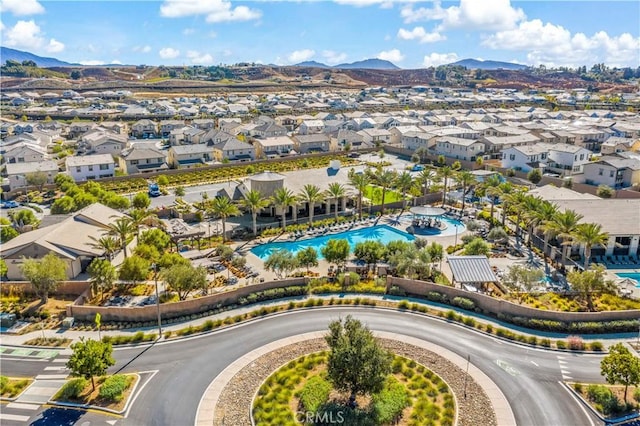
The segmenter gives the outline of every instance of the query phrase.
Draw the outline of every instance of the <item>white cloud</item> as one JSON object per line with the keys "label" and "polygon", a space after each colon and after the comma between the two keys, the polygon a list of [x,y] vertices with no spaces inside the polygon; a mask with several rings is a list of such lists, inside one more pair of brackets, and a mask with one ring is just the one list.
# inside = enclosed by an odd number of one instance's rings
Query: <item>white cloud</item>
{"label": "white cloud", "polygon": [[132,48],[132,51],[138,53],[148,53],[152,50],[151,46],[147,45],[143,46],[136,46]]}
{"label": "white cloud", "polygon": [[51,38],[46,48],[46,51],[50,53],[56,53],[60,52],[64,50],[65,46],[63,43]]}
{"label": "white cloud", "polygon": [[78,62],[82,65],[91,66],[96,66],[103,65],[107,64],[103,61],[99,60],[82,60]]}
{"label": "white cloud", "polygon": [[396,62],[400,62],[404,59],[404,55],[398,49],[394,49],[387,51],[383,51],[379,53],[375,56],[379,59],[390,61],[395,63]]}
{"label": "white cloud", "polygon": [[160,49],[159,54],[160,58],[165,59],[173,59],[179,56],[180,55],[180,51],[176,49],[169,47],[164,48]]}
{"label": "white cloud", "polygon": [[410,5],[404,7],[401,11],[401,16],[405,23],[424,21],[440,21],[440,24],[436,27],[436,31],[442,31],[455,28],[487,30],[497,30],[513,28],[521,21],[527,18],[522,9],[512,7],[509,0],[460,0],[459,6],[452,6],[442,9],[441,0],[435,0],[433,8],[421,8],[415,9]]}
{"label": "white cloud", "polygon": [[183,35],[187,36],[191,35],[195,33],[195,29],[191,28],[185,28],[182,32]]}
{"label": "white cloud", "polygon": [[460,59],[456,53],[431,53],[430,55],[424,56],[423,62],[423,66],[428,67],[436,67],[440,65],[448,64],[454,62]]}
{"label": "white cloud", "polygon": [[446,36],[443,35],[437,32],[433,32],[427,33],[422,26],[417,26],[410,31],[403,28],[399,29],[397,36],[401,39],[406,40],[417,40],[421,43],[432,43],[440,41],[446,40]]}
{"label": "white cloud", "polygon": [[214,59],[212,55],[207,53],[201,53],[197,51],[188,51],[186,54],[187,58],[189,58],[193,64],[203,65],[207,65],[213,63]]}
{"label": "white cloud", "polygon": [[28,15],[41,14],[45,12],[44,7],[36,0],[0,0],[0,12],[6,13],[8,12],[12,13],[17,16],[24,16]]}
{"label": "white cloud", "polygon": [[172,18],[189,16],[204,15],[207,22],[211,23],[254,20],[258,19],[262,16],[262,12],[257,9],[251,9],[246,6],[237,6],[233,9],[230,2],[226,0],[165,0],[160,9],[161,16]]}
{"label": "white cloud", "polygon": [[309,60],[315,55],[315,51],[311,49],[302,49],[304,50],[299,50],[291,52],[288,56],[287,60],[291,63],[298,63],[303,62]]}
{"label": "white cloud", "polygon": [[6,46],[10,47],[21,48],[33,51],[38,51],[44,49],[45,51],[53,53],[62,51],[64,48],[64,44],[52,38],[47,42],[39,26],[32,20],[27,21],[19,20],[13,27],[3,28],[3,41]]}
{"label": "white cloud", "polygon": [[518,27],[514,29],[497,32],[485,38],[481,44],[492,49],[523,51],[527,53],[527,62],[532,65],[544,64],[550,66],[578,66],[602,62],[610,66],[630,66],[635,67],[640,61],[640,37],[634,37],[628,33],[624,33],[618,36],[611,36],[602,30],[589,37],[583,33],[576,33],[572,35],[570,31],[561,26],[550,23],[544,23],[538,19],[520,23]]}
{"label": "white cloud", "polygon": [[330,50],[326,50],[322,52],[322,55],[325,62],[330,65],[333,65],[345,62],[347,58],[347,54],[342,52],[337,52]]}

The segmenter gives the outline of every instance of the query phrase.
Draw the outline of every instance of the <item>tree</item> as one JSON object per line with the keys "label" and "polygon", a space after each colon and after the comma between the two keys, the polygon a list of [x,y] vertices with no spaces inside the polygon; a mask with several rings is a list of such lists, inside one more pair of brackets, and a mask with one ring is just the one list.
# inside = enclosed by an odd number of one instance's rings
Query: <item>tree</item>
{"label": "tree", "polygon": [[433,183],[436,177],[434,170],[430,168],[426,168],[422,171],[421,171],[417,178],[417,180],[421,186],[423,190],[423,196],[426,197],[429,192],[430,185]]}
{"label": "tree", "polygon": [[41,171],[37,171],[35,172],[27,173],[25,176],[26,183],[30,186],[36,186],[40,192],[42,191],[44,186],[48,181],[48,177],[46,173]]}
{"label": "tree", "polygon": [[274,193],[271,200],[281,211],[282,223],[282,229],[285,230],[286,228],[286,216],[288,212],[289,207],[295,204],[296,198],[290,190],[286,188],[282,187],[277,189]]}
{"label": "tree", "polygon": [[489,198],[491,205],[490,215],[491,219],[491,228],[494,224],[493,216],[494,216],[495,205],[499,197],[502,193],[500,187],[501,181],[498,175],[490,175],[483,183],[483,188],[485,196]]}
{"label": "tree", "polygon": [[37,225],[39,221],[37,219],[34,213],[30,210],[24,209],[25,210],[20,210],[13,213],[11,217],[15,225],[21,228],[26,225]]}
{"label": "tree", "polygon": [[325,196],[322,192],[318,186],[310,184],[305,184],[302,190],[298,196],[299,200],[304,203],[308,203],[309,226],[313,221],[314,210],[315,208],[315,204],[324,201]]}
{"label": "tree", "polygon": [[180,197],[184,196],[186,192],[183,186],[178,186],[174,188],[174,194],[179,197]]}
{"label": "tree", "polygon": [[151,201],[147,193],[141,192],[136,194],[133,198],[132,202],[132,206],[137,209],[143,210],[148,208],[150,205]]}
{"label": "tree", "polygon": [[482,238],[478,237],[470,241],[465,247],[464,251],[465,255],[487,255],[490,251],[490,246]]}
{"label": "tree", "polygon": [[551,234],[558,237],[562,240],[562,263],[565,264],[568,250],[571,246],[578,223],[583,217],[583,216],[572,210],[565,210],[564,212],[560,212],[555,215],[553,222],[548,224],[548,229]]}
{"label": "tree", "polygon": [[169,287],[178,294],[179,300],[185,300],[192,291],[201,288],[206,288],[207,282],[207,272],[205,268],[201,267],[194,267],[191,265],[176,264],[162,271],[162,277]]}
{"label": "tree", "polygon": [[66,191],[69,186],[74,185],[75,185],[75,180],[69,175],[61,173],[60,173],[55,176],[54,181],[54,182],[59,189],[63,191]]}
{"label": "tree", "polygon": [[112,260],[114,254],[121,248],[119,240],[115,236],[106,235],[98,238],[91,236],[88,237],[93,241],[89,245],[93,248],[101,251],[101,255],[105,256],[108,260]]}
{"label": "tree", "polygon": [[149,274],[150,262],[140,256],[134,255],[133,256],[125,258],[120,267],[119,274],[119,278],[124,281],[129,281],[134,284],[137,282],[146,280]]}
{"label": "tree", "polygon": [[350,247],[348,241],[345,239],[330,239],[327,243],[321,250],[322,256],[330,263],[336,264],[338,266],[343,265],[349,257]]}
{"label": "tree", "polygon": [[399,175],[398,174],[395,184],[396,188],[401,192],[403,203],[403,211],[406,207],[406,195],[411,189],[414,183],[412,177],[410,173],[406,171]]}
{"label": "tree", "polygon": [[543,247],[543,251],[546,265],[547,259],[547,251],[548,241],[552,233],[552,226],[550,226],[558,212],[558,208],[556,204],[550,202],[545,200],[542,203],[536,213],[538,220],[540,230],[542,230],[544,236]]}
{"label": "tree", "polygon": [[350,392],[352,402],[358,394],[363,395],[379,392],[383,387],[386,379],[391,371],[391,355],[379,345],[368,328],[359,321],[348,315],[344,321],[338,320],[331,322],[329,326],[329,333],[324,337],[330,349],[327,364],[327,376],[336,389]]}
{"label": "tree", "polygon": [[368,270],[372,265],[375,271],[376,264],[385,257],[386,249],[383,243],[377,240],[367,240],[362,242],[357,243],[354,248],[354,256],[358,259],[364,261],[367,265]]}
{"label": "tree", "polygon": [[18,231],[13,227],[10,220],[4,217],[0,217],[0,243],[4,244],[5,243],[19,235]]}
{"label": "tree", "polygon": [[640,359],[633,354],[629,350],[623,343],[618,343],[609,347],[609,354],[602,359],[601,364],[601,375],[605,377],[606,382],[612,385],[620,384],[625,386],[623,401],[626,403],[627,393],[628,386],[637,386],[640,382]]}
{"label": "tree", "polygon": [[143,208],[135,208],[129,212],[129,216],[135,231],[136,236],[139,238],[139,234],[140,228],[143,225],[149,226],[164,227],[164,225],[158,218],[156,214],[150,211]]}
{"label": "tree", "polygon": [[457,174],[456,180],[462,185],[462,204],[461,213],[464,214],[465,205],[467,196],[466,195],[467,190],[475,181],[475,176],[469,171],[463,171]]}
{"label": "tree", "polygon": [[368,173],[359,173],[361,174],[353,173],[349,173],[349,185],[353,187],[357,191],[358,197],[358,201],[359,219],[362,220],[363,200],[363,195],[367,188],[370,183],[370,179]]}
{"label": "tree", "polygon": [[127,258],[128,254],[127,247],[136,233],[137,235],[137,226],[133,222],[131,218],[124,216],[117,218],[114,222],[110,223],[107,231],[108,235],[117,238],[120,244],[120,247],[123,251],[125,259]]}
{"label": "tree", "polygon": [[236,205],[232,203],[230,199],[226,197],[217,197],[213,199],[211,206],[211,213],[220,218],[222,223],[222,227],[223,241],[226,241],[226,222],[227,218],[240,215],[240,211]]}
{"label": "tree", "polygon": [[401,276],[413,279],[427,279],[431,274],[431,268],[430,266],[432,261],[430,257],[428,248],[419,248],[414,244],[409,244],[402,250],[395,251],[394,254],[389,257],[388,261],[395,269],[397,273]]}
{"label": "tree", "polygon": [[340,199],[346,195],[346,191],[343,185],[337,182],[332,182],[329,186],[326,192],[327,198],[334,200],[335,204],[335,218],[337,221],[338,215],[338,204]]}
{"label": "tree", "polygon": [[255,190],[251,190],[245,194],[243,199],[241,202],[244,207],[250,211],[252,218],[252,225],[253,235],[256,236],[257,234],[257,215],[259,211],[269,205],[269,201],[265,198],[262,195],[259,191]]}
{"label": "tree", "polygon": [[307,272],[309,272],[310,267],[315,267],[319,265],[318,258],[318,253],[315,248],[311,247],[307,247],[297,252],[296,256],[296,260],[299,265],[306,268]]}
{"label": "tree", "polygon": [[152,263],[156,263],[160,258],[160,254],[156,247],[146,244],[138,244],[134,250],[134,255],[138,256]]}
{"label": "tree", "polygon": [[604,185],[599,185],[597,189],[596,195],[602,198],[610,198],[613,196],[614,192],[613,188],[603,184]]}
{"label": "tree", "polygon": [[8,268],[6,262],[3,260],[5,259],[0,259],[0,278],[2,278],[6,276],[8,272]]}
{"label": "tree", "polygon": [[108,191],[101,197],[100,202],[108,207],[118,210],[123,211],[130,207],[130,202],[127,197],[118,195],[110,191]]}
{"label": "tree", "polygon": [[592,266],[592,268],[584,271],[572,271],[567,276],[567,281],[571,284],[571,289],[578,294],[578,298],[586,303],[588,311],[594,311],[593,300],[593,295],[598,294],[615,294],[615,287],[613,282],[605,278],[605,268],[601,266]]}
{"label": "tree", "polygon": [[70,74],[70,78],[74,80],[77,80],[81,78],[81,72],[78,70],[72,70]]}
{"label": "tree", "polygon": [[112,356],[113,349],[111,343],[106,343],[90,339],[86,340],[80,336],[80,341],[75,343],[70,346],[73,352],[70,357],[66,365],[73,375],[83,377],[91,380],[93,391],[95,387],[94,377],[104,375],[109,367],[115,365],[115,361]]}
{"label": "tree", "polygon": [[96,197],[89,193],[85,192],[81,190],[73,196],[73,200],[75,204],[77,211],[83,208],[93,204],[97,202],[97,197]]}
{"label": "tree", "polygon": [[528,180],[535,185],[537,185],[542,179],[542,175],[539,169],[533,169],[528,173],[527,178]]}
{"label": "tree", "polygon": [[442,261],[444,257],[444,249],[442,245],[436,242],[432,242],[427,248],[428,253],[432,263],[436,263]]}
{"label": "tree", "polygon": [[509,267],[507,273],[503,279],[504,284],[517,292],[519,296],[518,299],[521,304],[524,299],[524,296],[532,291],[535,287],[539,285],[544,276],[544,272],[542,270],[535,268],[530,268],[520,265],[514,265]]}
{"label": "tree", "polygon": [[104,291],[112,288],[118,277],[117,269],[112,265],[110,261],[105,259],[95,258],[91,263],[87,269],[90,277],[90,281],[93,286],[94,292],[96,289],[100,291],[100,300],[103,300]]}
{"label": "tree", "polygon": [[443,191],[442,206],[444,206],[446,201],[447,188],[448,184],[448,179],[454,176],[454,172],[450,167],[446,166],[443,166],[439,171],[440,176],[443,180]]}
{"label": "tree", "polygon": [[607,232],[603,232],[600,224],[590,223],[578,224],[573,234],[573,241],[579,244],[584,244],[584,270],[588,270],[589,266],[589,262],[591,255],[591,250],[593,246],[605,246],[609,239],[609,235]]}
{"label": "tree", "polygon": [[54,201],[51,207],[51,214],[67,214],[76,211],[77,209],[74,199],[71,197],[66,195],[60,198],[59,198]]}
{"label": "tree", "polygon": [[382,170],[374,174],[374,181],[382,188],[381,201],[381,215],[384,215],[384,211],[386,194],[387,189],[388,189],[394,185],[396,178],[396,172],[391,170]]}
{"label": "tree", "polygon": [[285,249],[280,249],[272,252],[263,264],[266,270],[273,271],[278,279],[281,279],[285,277],[291,272],[297,268],[298,264],[296,259],[292,253]]}
{"label": "tree", "polygon": [[41,304],[47,304],[49,292],[55,290],[59,282],[67,279],[67,266],[65,261],[57,256],[52,252],[50,252],[40,259],[26,258],[20,267],[22,274],[32,285],[36,293],[41,299]]}
{"label": "tree", "polygon": [[185,265],[190,265],[190,261],[182,256],[178,253],[172,252],[164,252],[156,264],[161,268],[168,268],[174,265],[180,264]]}
{"label": "tree", "polygon": [[161,229],[156,228],[152,228],[142,232],[139,239],[139,243],[152,246],[156,248],[159,253],[164,252],[169,246],[171,242],[171,238],[166,232]]}

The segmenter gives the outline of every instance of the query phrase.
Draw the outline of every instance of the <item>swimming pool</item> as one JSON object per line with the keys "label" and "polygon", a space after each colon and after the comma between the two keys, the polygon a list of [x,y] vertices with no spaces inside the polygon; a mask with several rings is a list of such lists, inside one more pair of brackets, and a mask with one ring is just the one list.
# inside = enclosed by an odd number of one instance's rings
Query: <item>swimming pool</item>
{"label": "swimming pool", "polygon": [[[445,216],[441,216],[437,219],[446,224],[446,229],[442,230],[436,229],[421,229],[419,233],[420,236],[439,236],[443,237],[448,236],[453,236],[457,233],[459,235],[466,231],[466,227],[462,221]],[[408,227],[412,224],[413,218],[413,214],[404,214],[399,217],[393,216],[384,219],[389,223],[396,224]]]}
{"label": "swimming pool", "polygon": [[357,243],[369,240],[377,240],[384,244],[394,240],[411,241],[415,240],[415,237],[407,233],[398,230],[386,225],[378,225],[371,227],[358,229],[332,234],[324,235],[312,238],[293,241],[288,241],[268,243],[254,247],[250,251],[262,260],[266,260],[273,251],[280,249],[285,249],[295,254],[299,251],[308,247],[312,247],[317,250],[319,258],[322,258],[321,250],[327,243],[330,239],[346,239],[349,243],[352,251]]}
{"label": "swimming pool", "polygon": [[639,272],[636,272],[632,273],[617,273],[616,275],[621,278],[630,278],[636,281],[636,287],[640,287],[640,274]]}

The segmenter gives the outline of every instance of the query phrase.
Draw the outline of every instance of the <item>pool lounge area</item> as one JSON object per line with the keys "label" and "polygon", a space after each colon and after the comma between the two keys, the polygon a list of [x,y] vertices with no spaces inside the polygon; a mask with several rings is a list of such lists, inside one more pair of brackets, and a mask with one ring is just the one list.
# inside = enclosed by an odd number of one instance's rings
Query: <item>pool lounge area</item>
{"label": "pool lounge area", "polygon": [[636,287],[640,287],[640,272],[630,272],[628,273],[616,273],[616,275],[620,278],[628,278],[636,281]]}
{"label": "pool lounge area", "polygon": [[277,241],[259,245],[250,249],[251,252],[263,261],[267,259],[272,252],[279,249],[284,249],[291,252],[295,255],[299,251],[311,246],[317,250],[319,258],[322,258],[321,249],[326,245],[329,240],[336,239],[346,239],[349,243],[352,252],[357,243],[369,240],[376,240],[386,244],[391,241],[399,240],[406,241],[414,241],[416,237],[387,225],[375,225],[375,226],[322,235],[311,238],[303,238],[293,241]]}

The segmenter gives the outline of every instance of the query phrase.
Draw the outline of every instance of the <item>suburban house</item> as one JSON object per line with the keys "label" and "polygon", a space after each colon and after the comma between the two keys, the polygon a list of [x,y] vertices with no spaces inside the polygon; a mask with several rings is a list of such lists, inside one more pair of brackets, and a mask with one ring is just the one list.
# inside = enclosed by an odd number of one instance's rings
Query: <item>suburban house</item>
{"label": "suburban house", "polygon": [[39,162],[11,163],[6,165],[6,174],[9,181],[9,186],[11,190],[28,186],[27,179],[28,174],[40,172],[47,174],[47,184],[52,184],[55,177],[58,173],[58,164],[54,161],[46,160]]}
{"label": "suburban house", "polygon": [[161,120],[160,123],[160,134],[162,138],[167,138],[172,131],[184,127],[185,125],[184,121],[180,120]]}
{"label": "suburban house", "polygon": [[38,162],[47,160],[49,157],[45,149],[37,145],[26,143],[20,143],[13,146],[3,154],[3,158],[6,163],[15,163]]}
{"label": "suburban house", "polygon": [[598,161],[588,163],[583,166],[585,183],[593,185],[606,185],[612,188],[616,189],[638,185],[640,185],[640,159],[636,157],[625,158],[616,156],[603,156]]}
{"label": "suburban house", "polygon": [[129,142],[126,135],[125,135],[97,130],[85,134],[78,143],[78,153],[83,154],[109,154],[113,156],[118,156],[122,151],[128,147]]}
{"label": "suburban house", "polygon": [[114,176],[115,161],[112,155],[108,154],[99,154],[95,155],[89,155],[77,157],[66,157],[65,161],[67,173],[77,182],[112,177]]}
{"label": "suburban house", "polygon": [[336,134],[335,132],[331,138],[332,146],[336,146],[340,149],[345,149],[348,147],[352,150],[356,150],[371,147],[371,145],[364,142],[363,136],[356,132],[352,130],[339,130]]}
{"label": "suburban house", "polygon": [[313,119],[308,120],[304,120],[299,126],[297,130],[299,134],[304,135],[317,133],[321,133],[325,127],[325,123],[321,120]]}
{"label": "suburban house", "polygon": [[589,163],[592,155],[592,152],[587,149],[577,145],[559,144],[548,145],[549,152],[547,166],[546,170],[564,175],[578,174],[583,172],[583,166]]}
{"label": "suburban house", "polygon": [[280,136],[285,136],[287,133],[287,129],[283,126],[278,124],[273,121],[262,123],[255,127],[250,131],[251,136],[263,138],[275,137]]}
{"label": "suburban house", "polygon": [[135,146],[125,150],[120,154],[119,161],[120,169],[126,171],[127,174],[145,173],[163,170],[168,168],[165,160],[165,156],[164,152],[151,148],[143,148]]}
{"label": "suburban house", "polygon": [[147,119],[141,119],[134,123],[131,127],[131,133],[133,137],[140,138],[154,138],[157,136],[158,132],[156,123],[154,121]]}
{"label": "suburban house", "polygon": [[372,129],[364,129],[357,132],[362,136],[364,141],[371,144],[386,144],[390,143],[392,139],[392,135],[390,131],[385,129],[370,128]]}
{"label": "suburban house", "polygon": [[435,143],[435,139],[432,134],[420,130],[418,131],[411,131],[403,133],[400,140],[400,143],[403,148],[411,150],[416,150],[420,148],[430,149]]}
{"label": "suburban house", "polygon": [[613,136],[605,141],[600,147],[600,151],[602,155],[607,155],[614,154],[627,151],[632,151],[635,144],[637,143],[639,150],[640,148],[640,141],[636,141],[631,138],[624,138]]}
{"label": "suburban house", "polygon": [[235,139],[236,137],[224,130],[215,129],[211,129],[204,134],[200,139],[200,143],[203,143],[212,146],[223,142],[228,140]]}
{"label": "suburban house", "polygon": [[217,144],[213,145],[213,155],[216,161],[221,161],[225,160],[242,162],[255,160],[256,156],[256,149],[251,144],[241,141],[234,137],[232,137]]}
{"label": "suburban house", "polygon": [[485,149],[485,144],[479,140],[451,137],[438,137],[432,150],[436,155],[442,155],[449,158],[468,161],[475,161],[478,156],[482,156]]}
{"label": "suburban house", "polygon": [[198,165],[203,165],[212,161],[213,157],[213,149],[205,144],[195,144],[193,145],[186,145],[172,146],[168,151],[168,163],[171,168],[180,169],[192,168]]}
{"label": "suburban house", "polygon": [[206,134],[205,130],[190,126],[183,126],[183,127],[172,130],[169,135],[169,141],[171,145],[196,144],[201,143],[202,137]]}
{"label": "suburban house", "polygon": [[542,144],[537,144],[535,145],[529,145],[513,147],[508,148],[502,151],[502,158],[501,163],[503,168],[512,169],[527,172],[534,169],[544,170],[549,152],[548,148]]}
{"label": "suburban house", "polygon": [[539,138],[532,134],[528,133],[520,135],[499,137],[500,136],[486,136],[481,139],[485,145],[485,151],[494,159],[498,159],[502,157],[501,152],[508,148],[518,146],[531,145],[538,142]]}
{"label": "suburban house", "polygon": [[215,120],[211,119],[193,119],[191,122],[192,126],[202,130],[209,130],[215,128]]}
{"label": "suburban house", "polygon": [[69,127],[69,137],[73,138],[77,137],[86,133],[95,127],[95,123],[91,121],[80,121],[76,122],[72,122]]}
{"label": "suburban house", "polygon": [[303,154],[317,152],[328,152],[330,149],[330,137],[326,134],[312,134],[304,135],[300,134],[296,135],[292,138],[294,143],[294,148],[299,154]]}
{"label": "suburban house", "polygon": [[[93,245],[93,238],[98,239],[104,235],[109,225],[114,221],[114,217],[124,217],[123,213],[105,206],[99,203],[95,203],[72,214],[62,221],[21,234],[9,241],[3,243],[2,251],[0,255],[7,265],[7,277],[11,280],[24,280],[20,267],[25,258],[31,258],[40,259],[49,253],[53,253],[64,260],[67,266],[67,278],[72,279],[84,272],[93,259],[104,255],[103,251]],[[116,264],[122,261],[122,253],[114,259]],[[135,245],[135,238],[131,245]]]}
{"label": "suburban house", "polygon": [[279,136],[275,137],[269,137],[261,139],[253,139],[253,145],[256,149],[256,154],[257,158],[276,158],[284,155],[288,155],[294,148],[294,141],[287,136]]}

